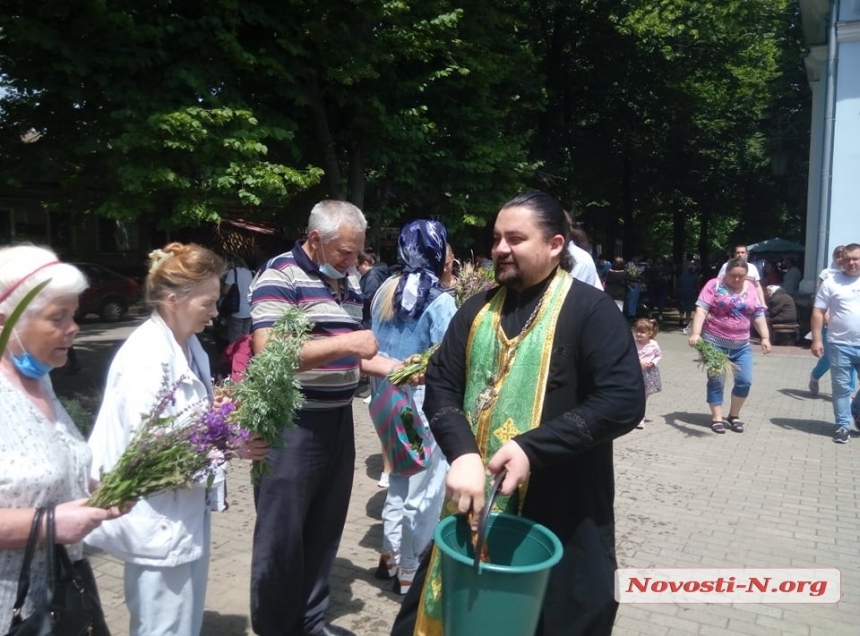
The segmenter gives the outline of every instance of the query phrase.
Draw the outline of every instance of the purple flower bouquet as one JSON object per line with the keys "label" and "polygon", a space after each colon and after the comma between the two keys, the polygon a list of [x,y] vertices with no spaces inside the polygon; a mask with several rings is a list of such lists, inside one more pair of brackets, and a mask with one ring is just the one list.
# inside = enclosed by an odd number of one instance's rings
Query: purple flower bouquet
{"label": "purple flower bouquet", "polygon": [[175,415],[165,415],[166,408],[174,402],[175,387],[168,386],[166,379],[159,393],[156,404],[150,412],[144,415],[141,425],[114,467],[109,472],[101,474],[101,485],[86,503],[90,506],[108,508],[134,501],[165,490],[187,488],[211,475],[215,468],[235,457],[248,438],[248,433],[229,420],[235,406],[228,402],[214,407],[204,401]]}

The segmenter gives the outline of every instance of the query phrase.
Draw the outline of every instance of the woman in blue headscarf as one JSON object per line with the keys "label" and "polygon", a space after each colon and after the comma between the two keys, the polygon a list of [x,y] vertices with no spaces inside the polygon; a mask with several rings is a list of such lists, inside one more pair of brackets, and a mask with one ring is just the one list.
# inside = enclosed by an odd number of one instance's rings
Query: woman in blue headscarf
{"label": "woman in blue headscarf", "polygon": [[[409,222],[401,231],[398,241],[398,259],[402,269],[400,275],[389,279],[379,289],[371,306],[372,330],[379,343],[379,353],[394,359],[403,360],[420,353],[440,342],[456,309],[454,298],[445,292],[438,281],[446,263],[447,233],[442,223],[426,220]],[[435,525],[439,518],[444,496],[444,479],[448,464],[435,442],[431,442],[432,451],[425,469],[409,477],[392,473],[383,513],[384,534],[383,549],[376,574],[377,578],[395,579],[394,591],[405,595],[409,590],[422,553],[430,543]],[[424,386],[414,387],[414,403],[420,410],[424,399]]]}

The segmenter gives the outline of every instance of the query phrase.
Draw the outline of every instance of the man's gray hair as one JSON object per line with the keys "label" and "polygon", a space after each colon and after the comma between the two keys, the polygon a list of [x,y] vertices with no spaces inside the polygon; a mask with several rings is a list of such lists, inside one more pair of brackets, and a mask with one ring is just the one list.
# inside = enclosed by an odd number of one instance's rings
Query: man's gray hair
{"label": "man's gray hair", "polygon": [[351,203],[345,201],[325,200],[316,204],[311,211],[308,223],[308,233],[315,230],[319,233],[323,243],[328,243],[336,238],[343,225],[360,232],[366,231],[367,222],[361,210]]}
{"label": "man's gray hair", "polygon": [[28,307],[18,324],[23,326],[29,318],[52,302],[60,298],[71,296],[77,296],[88,287],[87,279],[81,271],[69,263],[55,262],[59,260],[56,254],[49,249],[29,244],[22,244],[0,248],[0,296],[17,284],[13,292],[0,303],[0,310],[7,318],[31,290],[44,281],[50,279],[50,283],[39,293]]}

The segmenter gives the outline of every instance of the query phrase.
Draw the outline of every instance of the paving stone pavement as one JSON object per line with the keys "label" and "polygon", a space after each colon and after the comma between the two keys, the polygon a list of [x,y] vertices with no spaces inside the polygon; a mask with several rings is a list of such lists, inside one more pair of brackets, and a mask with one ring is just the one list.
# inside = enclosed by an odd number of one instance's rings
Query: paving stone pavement
{"label": "paving stone pavement", "polygon": [[[661,368],[664,390],[650,398],[646,415],[651,421],[616,442],[616,502],[618,561],[622,567],[836,567],[842,571],[842,601],[836,604],[707,604],[622,605],[613,632],[622,636],[692,634],[708,635],[751,634],[846,635],[860,632],[860,552],[858,508],[860,437],[845,445],[833,444],[829,375],[821,382],[821,396],[813,400],[805,389],[814,360],[804,347],[779,347],[768,357],[756,350],[752,393],[742,413],[748,427],[744,433],[712,434],[704,394],[705,377],[680,331],[670,330],[657,337],[665,353]],[[357,454],[354,485],[348,520],[331,580],[332,600],[329,619],[361,636],[387,635],[400,601],[388,585],[373,578],[381,536],[380,515],[385,493],[375,485],[382,467],[378,444],[364,404],[355,400]],[[227,512],[214,515],[210,579],[203,635],[209,636],[239,636],[251,633],[248,612],[248,582],[254,514],[247,464],[238,461],[230,470]],[[127,616],[122,599],[122,566],[107,556],[94,553],[92,557],[108,619],[116,636],[127,635]],[[81,333],[82,362],[94,363],[115,349],[110,329],[94,328]],[[59,376],[54,380],[59,393],[71,390],[71,383]],[[115,332],[121,340],[129,329],[121,328]]]}

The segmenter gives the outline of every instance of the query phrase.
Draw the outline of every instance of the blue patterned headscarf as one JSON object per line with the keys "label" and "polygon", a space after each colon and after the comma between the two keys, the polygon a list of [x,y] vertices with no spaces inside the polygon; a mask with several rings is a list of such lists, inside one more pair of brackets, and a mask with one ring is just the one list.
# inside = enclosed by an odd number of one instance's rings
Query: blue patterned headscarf
{"label": "blue patterned headscarf", "polygon": [[437,221],[425,220],[417,220],[409,223],[401,230],[398,240],[398,260],[403,268],[401,277],[397,284],[393,301],[396,315],[402,319],[417,319],[422,315],[424,310],[442,291],[439,285],[439,278],[445,266],[447,243],[447,233],[443,224]]}

